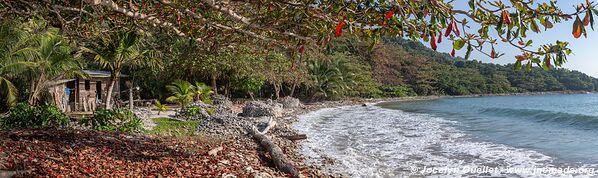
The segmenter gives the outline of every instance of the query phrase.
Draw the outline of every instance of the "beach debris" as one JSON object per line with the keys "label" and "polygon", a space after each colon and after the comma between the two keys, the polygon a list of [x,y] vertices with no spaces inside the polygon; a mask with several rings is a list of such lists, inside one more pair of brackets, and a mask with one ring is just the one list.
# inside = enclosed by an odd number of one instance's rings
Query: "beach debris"
{"label": "beach debris", "polygon": [[270,156],[276,168],[283,172],[287,173],[290,177],[297,178],[301,176],[299,172],[286,156],[280,147],[275,144],[266,134],[268,131],[276,125],[276,121],[271,117],[266,127],[261,131],[258,130],[256,126],[253,126],[250,132],[260,145],[266,149]]}
{"label": "beach debris", "polygon": [[216,148],[215,148],[209,151],[208,154],[208,155],[212,156],[216,156],[219,151],[223,150],[223,147],[221,146]]}
{"label": "beach debris", "polygon": [[283,137],[292,141],[301,140],[307,139],[307,138],[306,134],[296,134],[298,135],[283,136]]}
{"label": "beach debris", "polygon": [[[286,175],[263,162],[258,154],[256,154],[254,141],[249,137],[232,141],[224,139],[220,141],[210,137],[168,138],[158,138],[141,135],[133,135],[66,128],[44,128],[40,129],[34,129],[0,132],[0,161],[3,165],[0,171],[0,178],[9,177],[96,177],[104,175],[109,175],[115,177],[220,177],[224,174],[233,175],[239,177],[253,177],[254,172],[248,172],[244,169],[251,166],[254,171],[263,172],[278,177],[282,177]],[[219,147],[224,148],[212,156],[207,152]],[[18,139],[12,139],[10,135]]]}

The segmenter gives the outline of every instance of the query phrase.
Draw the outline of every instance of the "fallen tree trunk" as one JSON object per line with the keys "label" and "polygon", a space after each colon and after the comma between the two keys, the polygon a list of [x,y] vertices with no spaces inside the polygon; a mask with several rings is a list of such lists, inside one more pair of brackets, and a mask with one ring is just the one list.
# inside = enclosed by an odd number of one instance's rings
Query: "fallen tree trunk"
{"label": "fallen tree trunk", "polygon": [[292,141],[301,140],[307,139],[307,136],[304,134],[300,134],[296,135],[284,136],[284,138],[285,138]]}
{"label": "fallen tree trunk", "polygon": [[283,152],[281,148],[276,145],[270,138],[265,135],[269,130],[271,128],[276,124],[274,120],[271,117],[267,126],[264,130],[260,132],[255,126],[251,129],[251,133],[261,146],[263,146],[269,152],[270,156],[274,163],[277,169],[284,172],[289,174],[292,177],[296,178],[300,177],[300,173],[297,170],[291,163]]}

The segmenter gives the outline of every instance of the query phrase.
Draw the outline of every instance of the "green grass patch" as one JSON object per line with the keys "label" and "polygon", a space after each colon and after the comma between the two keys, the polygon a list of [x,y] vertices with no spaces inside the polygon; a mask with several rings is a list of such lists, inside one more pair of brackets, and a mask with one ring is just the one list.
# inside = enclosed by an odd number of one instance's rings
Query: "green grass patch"
{"label": "green grass patch", "polygon": [[190,136],[194,136],[195,132],[201,121],[182,121],[174,119],[168,118],[155,118],[151,119],[156,123],[156,127],[151,130],[146,131],[146,133],[161,136],[183,137]]}

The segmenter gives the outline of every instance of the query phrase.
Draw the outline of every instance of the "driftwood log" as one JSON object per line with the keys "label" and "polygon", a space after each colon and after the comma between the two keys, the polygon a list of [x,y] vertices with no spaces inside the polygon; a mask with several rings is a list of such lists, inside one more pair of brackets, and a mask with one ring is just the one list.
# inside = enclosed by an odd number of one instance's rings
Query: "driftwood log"
{"label": "driftwood log", "polygon": [[298,135],[283,136],[285,138],[292,141],[301,140],[307,139],[307,136],[304,134],[296,134]]}
{"label": "driftwood log", "polygon": [[292,177],[296,178],[300,177],[300,174],[283,152],[281,148],[274,143],[266,134],[276,123],[273,118],[270,118],[267,126],[261,133],[254,125],[250,132],[260,145],[264,147],[269,152],[270,156],[274,163],[277,169],[288,174]]}

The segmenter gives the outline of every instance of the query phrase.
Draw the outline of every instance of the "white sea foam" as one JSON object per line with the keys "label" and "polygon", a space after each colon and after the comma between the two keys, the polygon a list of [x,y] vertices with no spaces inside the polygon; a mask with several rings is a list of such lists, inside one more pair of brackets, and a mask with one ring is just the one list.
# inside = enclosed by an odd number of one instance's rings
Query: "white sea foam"
{"label": "white sea foam", "polygon": [[308,139],[302,142],[302,151],[309,163],[317,165],[328,159],[334,160],[334,164],[324,164],[324,168],[335,173],[341,173],[354,177],[398,177],[418,175],[446,177],[459,176],[536,176],[543,177],[547,175],[508,174],[504,172],[488,174],[422,174],[411,170],[427,167],[450,167],[454,168],[465,167],[490,167],[513,168],[548,167],[554,167],[553,158],[535,151],[486,142],[473,141],[470,136],[454,127],[455,122],[450,121],[424,114],[409,113],[398,110],[385,109],[375,106],[347,106],[345,107],[323,109],[303,115],[300,120],[295,126],[299,131],[308,135]]}

